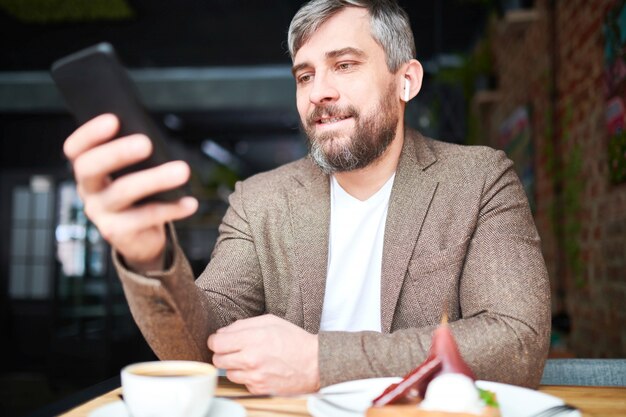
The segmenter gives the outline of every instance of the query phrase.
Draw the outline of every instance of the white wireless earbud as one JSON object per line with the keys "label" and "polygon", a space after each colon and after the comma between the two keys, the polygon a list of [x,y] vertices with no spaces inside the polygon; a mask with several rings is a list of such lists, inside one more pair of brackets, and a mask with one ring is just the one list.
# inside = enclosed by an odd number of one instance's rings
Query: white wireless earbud
{"label": "white wireless earbud", "polygon": [[407,103],[410,99],[410,81],[407,79],[405,79],[404,92],[403,100]]}

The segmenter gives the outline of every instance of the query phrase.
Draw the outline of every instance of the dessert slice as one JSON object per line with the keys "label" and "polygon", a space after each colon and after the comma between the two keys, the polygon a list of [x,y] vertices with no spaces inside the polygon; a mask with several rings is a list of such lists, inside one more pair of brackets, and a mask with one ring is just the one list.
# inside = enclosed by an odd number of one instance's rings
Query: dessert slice
{"label": "dessert slice", "polygon": [[441,325],[435,330],[429,354],[425,361],[407,375],[399,383],[390,385],[380,396],[373,400],[373,405],[367,411],[366,417],[392,417],[397,416],[414,417],[499,417],[500,413],[495,394],[476,387],[474,374],[461,356],[457,345],[447,324],[447,319],[444,315]]}

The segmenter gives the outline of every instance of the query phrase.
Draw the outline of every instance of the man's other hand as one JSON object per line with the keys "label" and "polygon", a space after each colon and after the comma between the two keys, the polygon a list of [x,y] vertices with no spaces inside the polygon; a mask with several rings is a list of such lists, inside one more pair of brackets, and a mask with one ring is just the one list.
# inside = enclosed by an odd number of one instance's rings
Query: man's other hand
{"label": "man's other hand", "polygon": [[216,367],[226,369],[228,379],[236,383],[244,384],[251,393],[260,394],[289,394],[313,392],[319,390],[318,347],[318,337],[287,321],[271,314],[247,319],[239,320],[230,325],[220,329],[208,338],[208,348],[214,352],[213,362]]}

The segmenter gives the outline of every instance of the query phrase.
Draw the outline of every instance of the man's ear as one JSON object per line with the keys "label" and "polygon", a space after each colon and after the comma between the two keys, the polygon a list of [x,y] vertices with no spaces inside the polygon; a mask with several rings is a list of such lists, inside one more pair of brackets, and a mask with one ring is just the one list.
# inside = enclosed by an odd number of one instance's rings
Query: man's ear
{"label": "man's ear", "polygon": [[420,63],[416,59],[412,59],[401,68],[400,74],[404,80],[400,84],[402,90],[399,97],[404,101],[407,102],[418,94],[422,86],[423,74],[423,69]]}

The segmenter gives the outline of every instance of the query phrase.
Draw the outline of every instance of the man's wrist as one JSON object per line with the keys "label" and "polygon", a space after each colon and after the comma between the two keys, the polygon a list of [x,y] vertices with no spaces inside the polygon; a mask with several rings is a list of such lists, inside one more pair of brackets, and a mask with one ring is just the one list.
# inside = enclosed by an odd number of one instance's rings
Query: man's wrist
{"label": "man's wrist", "polygon": [[120,258],[128,269],[133,272],[143,275],[147,275],[149,273],[168,271],[172,266],[174,262],[174,247],[172,238],[168,229],[165,245],[161,252],[155,258],[145,261],[133,261],[126,259],[120,252]]}
{"label": "man's wrist", "polygon": [[144,261],[132,261],[122,257],[127,268],[133,272],[137,273],[141,275],[145,275],[149,272],[162,271],[165,269],[166,261],[166,254],[167,250],[165,248],[158,256],[150,260]]}

